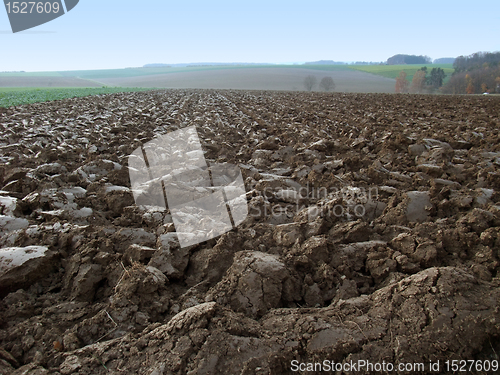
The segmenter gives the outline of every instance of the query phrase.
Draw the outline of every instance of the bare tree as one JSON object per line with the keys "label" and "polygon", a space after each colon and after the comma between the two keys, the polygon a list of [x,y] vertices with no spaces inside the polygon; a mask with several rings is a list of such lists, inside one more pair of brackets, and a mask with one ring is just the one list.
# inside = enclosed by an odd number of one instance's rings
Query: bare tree
{"label": "bare tree", "polygon": [[309,75],[305,77],[304,82],[304,87],[305,87],[307,91],[311,91],[317,81],[316,77],[312,75]]}
{"label": "bare tree", "polygon": [[421,70],[419,70],[414,74],[410,87],[410,92],[416,93],[420,93],[423,91],[425,82],[426,80],[426,76],[425,71]]}
{"label": "bare tree", "polygon": [[407,73],[405,71],[401,71],[399,75],[396,79],[395,92],[398,93],[406,93],[408,92],[409,82],[406,77],[407,77]]}
{"label": "bare tree", "polygon": [[332,78],[333,77],[324,77],[320,82],[319,86],[325,91],[327,92],[329,91],[333,91],[335,88],[335,84]]}

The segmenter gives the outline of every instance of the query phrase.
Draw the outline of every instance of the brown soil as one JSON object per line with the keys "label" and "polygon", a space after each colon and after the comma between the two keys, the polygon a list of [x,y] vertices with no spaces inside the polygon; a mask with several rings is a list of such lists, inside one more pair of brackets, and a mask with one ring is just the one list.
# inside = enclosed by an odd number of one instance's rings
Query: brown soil
{"label": "brown soil", "polygon": [[[425,363],[441,361],[438,373],[446,373],[445,360],[500,360],[500,282],[498,273],[500,256],[500,98],[491,97],[300,93],[243,91],[171,90],[86,97],[0,110],[0,374],[259,374],[320,373],[319,369],[294,373],[292,363],[321,363],[326,360],[345,364],[362,360],[373,363]],[[250,214],[238,228],[215,239],[183,249],[179,248],[169,210],[134,205],[127,168],[127,156],[140,145],[160,134],[195,124],[208,161],[239,164],[244,176]],[[7,251],[33,251],[44,249],[44,254],[19,266],[1,262]],[[383,373],[361,369],[354,373]]]}

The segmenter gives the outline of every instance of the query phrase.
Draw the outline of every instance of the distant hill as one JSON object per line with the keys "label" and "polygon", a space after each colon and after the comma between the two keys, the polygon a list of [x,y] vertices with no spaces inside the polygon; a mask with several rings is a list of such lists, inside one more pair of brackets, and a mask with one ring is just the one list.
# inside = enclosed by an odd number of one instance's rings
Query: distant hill
{"label": "distant hill", "polygon": [[204,62],[197,63],[181,63],[173,64],[155,63],[145,64],[142,68],[148,68],[169,67],[189,67],[212,66],[247,66],[270,65],[274,65],[269,63],[224,63]]}
{"label": "distant hill", "polygon": [[412,64],[432,64],[432,62],[431,57],[419,55],[421,56],[413,55],[398,54],[391,57],[387,60],[387,64],[389,65]]}
{"label": "distant hill", "polygon": [[355,65],[383,65],[386,63],[380,62],[375,62],[369,61],[371,62],[363,61],[357,61],[350,64]]}
{"label": "distant hill", "polygon": [[160,63],[152,63],[150,64],[146,64],[142,67],[146,68],[150,68],[167,67],[171,67],[171,65]]}
{"label": "distant hill", "polygon": [[452,58],[450,57],[448,58],[443,58],[435,59],[433,62],[433,64],[453,64],[455,62],[456,58]]}
{"label": "distant hill", "polygon": [[345,65],[348,63],[344,62],[338,62],[331,60],[319,60],[321,61],[309,62],[304,63],[304,65]]}

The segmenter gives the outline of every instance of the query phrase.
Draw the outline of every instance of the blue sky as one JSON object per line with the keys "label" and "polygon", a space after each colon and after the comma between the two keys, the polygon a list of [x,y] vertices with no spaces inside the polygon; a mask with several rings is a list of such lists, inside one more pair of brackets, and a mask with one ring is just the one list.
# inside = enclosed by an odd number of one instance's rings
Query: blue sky
{"label": "blue sky", "polygon": [[403,2],[399,1],[278,1],[228,1],[110,0],[80,0],[79,4],[69,13],[53,21],[21,33],[12,34],[5,9],[0,7],[0,71],[24,70],[29,71],[118,68],[141,66],[148,63],[215,62],[259,62],[282,63],[313,61],[324,59],[340,61],[383,61],[397,53],[427,55],[433,58],[454,57],[480,51],[500,51],[500,1],[487,0],[476,4],[444,0]]}

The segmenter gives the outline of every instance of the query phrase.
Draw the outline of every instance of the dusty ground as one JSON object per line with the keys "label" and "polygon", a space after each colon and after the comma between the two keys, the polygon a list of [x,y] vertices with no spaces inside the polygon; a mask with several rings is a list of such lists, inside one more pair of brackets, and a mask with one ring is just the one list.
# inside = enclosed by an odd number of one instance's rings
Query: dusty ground
{"label": "dusty ground", "polygon": [[[446,373],[446,360],[478,360],[492,364],[500,352],[499,265],[500,251],[500,169],[499,97],[408,96],[377,94],[326,94],[180,90],[109,95],[0,109],[0,374],[293,374],[293,364],[333,361],[346,364],[362,360],[376,364],[425,363],[441,361],[438,373]],[[202,244],[180,250],[168,210],[134,204],[127,169],[127,157],[136,147],[157,135],[195,124],[209,161],[237,163],[243,171],[250,215],[237,229]],[[19,266],[19,257],[34,257]],[[369,373],[362,368],[350,373]]]}

